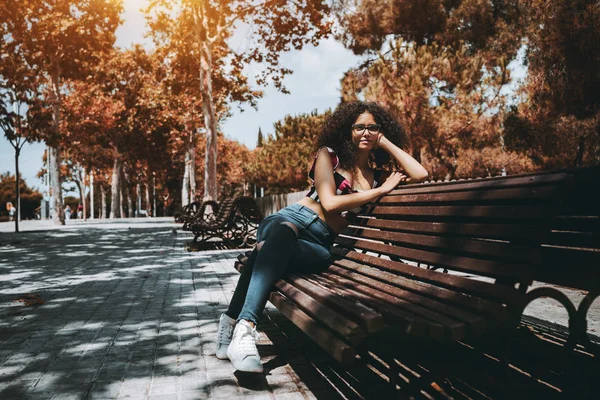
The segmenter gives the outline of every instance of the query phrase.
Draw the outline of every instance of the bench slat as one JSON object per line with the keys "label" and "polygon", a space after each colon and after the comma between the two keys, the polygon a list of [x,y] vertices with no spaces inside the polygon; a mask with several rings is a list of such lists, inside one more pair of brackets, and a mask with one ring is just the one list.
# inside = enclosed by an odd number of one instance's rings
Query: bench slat
{"label": "bench slat", "polygon": [[357,301],[375,310],[379,310],[385,321],[388,325],[394,326],[403,331],[414,336],[423,337],[427,331],[427,326],[423,320],[415,318],[415,316],[398,309],[393,309],[387,306],[385,302],[357,291],[341,286],[338,282],[329,279],[321,274],[313,274],[308,277],[311,281],[352,300]]}
{"label": "bench slat", "polygon": [[520,261],[525,262],[533,262],[539,258],[539,251],[533,248],[505,242],[489,241],[474,239],[447,237],[443,237],[409,233],[378,231],[370,229],[348,229],[344,231],[345,235],[383,241],[389,243],[419,248],[437,253],[450,253],[478,256],[484,256],[488,259]]}
{"label": "bench slat", "polygon": [[375,205],[367,208],[368,215],[381,216],[401,216],[405,218],[409,216],[427,217],[431,219],[443,217],[449,219],[462,219],[467,218],[478,219],[485,218],[490,219],[515,220],[514,223],[523,223],[542,218],[546,212],[542,207],[536,206],[508,206],[502,205],[484,206],[480,205],[472,206],[464,206],[460,205],[454,206],[383,206]]}
{"label": "bench slat", "polygon": [[352,269],[340,268],[336,261],[336,265],[331,266],[327,271],[349,279],[382,292],[388,293],[396,298],[421,306],[432,311],[437,314],[449,317],[449,319],[444,318],[440,319],[436,316],[432,314],[428,314],[430,319],[437,320],[444,324],[454,325],[454,321],[459,321],[470,325],[473,332],[479,334],[485,331],[486,327],[486,323],[483,317],[470,312],[436,300],[426,296],[422,293],[415,293],[395,285],[398,281],[392,274],[379,271],[379,274],[371,274],[367,271],[369,268],[362,268]]}
{"label": "bench slat", "polygon": [[446,193],[429,193],[403,194],[390,195],[382,197],[378,204],[392,205],[411,204],[431,204],[429,203],[447,204],[455,202],[465,203],[500,202],[504,200],[515,201],[526,201],[545,199],[554,195],[557,190],[556,186],[544,186],[537,188],[530,188],[530,187],[506,189],[474,190]]}
{"label": "bench slat", "polygon": [[[347,259],[343,259],[334,261],[334,265],[395,286],[404,292],[413,293],[418,297],[414,297],[420,300],[424,297],[431,298],[437,303],[441,302],[445,305],[447,302],[453,308],[458,307],[466,313],[461,317],[468,321],[475,323],[483,316],[489,316],[493,315],[496,318],[503,319],[502,315],[506,314],[506,318],[508,318],[507,310],[501,304],[469,295],[459,291],[455,291],[442,287],[423,282],[413,278],[408,278],[357,263]],[[403,296],[399,292],[398,296]]]}
{"label": "bench slat", "polygon": [[382,292],[375,292],[368,290],[362,285],[358,284],[354,281],[330,272],[323,272],[324,276],[346,288],[350,288],[356,291],[361,292],[375,299],[379,300],[380,307],[376,309],[381,312],[384,312],[393,310],[400,311],[408,315],[410,320],[418,320],[424,323],[427,329],[426,333],[429,337],[440,340],[449,336],[459,338],[464,335],[465,329],[464,324],[456,322],[444,324],[431,318],[431,314],[425,312],[417,307],[411,307],[411,304],[386,293]]}
{"label": "bench slat", "polygon": [[512,225],[500,223],[492,224],[453,222],[444,222],[392,220],[369,218],[360,218],[350,224],[349,228],[362,227],[366,227],[390,230],[390,231],[411,232],[429,234],[460,236],[466,236],[505,240],[510,239],[531,239],[535,234],[539,233],[539,226],[533,225]]}
{"label": "bench slat", "polygon": [[562,183],[570,174],[563,172],[544,174],[538,174],[534,176],[501,177],[452,182],[432,183],[425,185],[408,185],[390,192],[390,195],[405,194],[436,193],[453,192],[467,190],[473,190],[473,186],[476,185],[477,189],[482,191],[494,188],[507,188],[523,186],[532,186],[553,184]]}
{"label": "bench slat", "polygon": [[345,287],[349,287],[384,301],[388,307],[393,306],[404,310],[422,319],[441,325],[449,332],[452,337],[462,337],[465,332],[465,323],[459,320],[430,309],[422,305],[406,299],[407,296],[399,296],[399,291],[393,286],[364,276],[356,273],[331,266],[324,275],[329,277],[336,276],[336,279],[343,281]]}
{"label": "bench slat", "polygon": [[586,232],[564,231],[553,231],[546,240],[545,239],[543,245],[550,245],[568,247],[573,247],[591,249],[600,249],[600,232]]}
{"label": "bench slat", "polygon": [[270,301],[281,313],[318,344],[335,359],[339,362],[347,365],[352,364],[356,357],[356,353],[353,347],[344,342],[300,309],[292,302],[279,293],[273,292],[270,296]]}
{"label": "bench slat", "polygon": [[600,232],[600,217],[594,216],[588,216],[584,217],[580,216],[570,216],[560,215],[553,221],[552,228],[558,230],[570,231],[591,232],[596,233]]}
{"label": "bench slat", "polygon": [[308,281],[302,276],[296,274],[292,274],[285,279],[312,297],[328,307],[343,315],[347,318],[355,322],[363,329],[369,333],[380,331],[384,326],[383,318],[375,311],[357,302],[349,300],[314,284]]}
{"label": "bench slat", "polygon": [[360,239],[352,239],[344,237],[338,237],[335,242],[349,249],[356,248],[389,256],[393,256],[412,261],[426,263],[433,266],[446,268],[464,272],[468,272],[496,278],[501,277],[513,278],[525,282],[530,282],[532,275],[532,270],[525,264],[510,264],[488,260],[448,254],[434,253],[427,251],[410,248],[398,245],[394,246]]}
{"label": "bench slat", "polygon": [[449,289],[450,293],[461,292],[472,295],[472,299],[463,300],[459,297],[450,296],[444,297],[445,291],[434,292],[442,299],[452,299],[463,306],[478,312],[484,312],[491,310],[498,314],[507,311],[497,301],[509,304],[513,301],[520,301],[522,296],[514,288],[473,279],[461,276],[443,273],[402,263],[352,251],[344,254],[334,247],[333,252],[344,257],[346,262],[353,263],[347,265],[370,265],[406,278],[404,284],[410,290],[418,290],[419,286],[410,283],[420,281],[444,288]]}
{"label": "bench slat", "polygon": [[301,310],[314,319],[318,320],[330,329],[338,334],[352,344],[355,345],[361,342],[366,337],[366,333],[354,322],[349,320],[335,311],[322,304],[317,300],[304,293],[289,283],[282,280],[280,280],[274,284],[278,290],[290,300],[294,302]]}

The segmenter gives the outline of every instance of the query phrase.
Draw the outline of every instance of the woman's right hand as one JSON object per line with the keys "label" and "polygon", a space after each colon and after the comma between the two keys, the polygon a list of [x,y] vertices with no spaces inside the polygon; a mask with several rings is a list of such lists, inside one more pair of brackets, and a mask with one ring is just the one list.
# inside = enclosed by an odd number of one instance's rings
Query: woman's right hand
{"label": "woman's right hand", "polygon": [[380,187],[381,190],[386,194],[390,192],[396,188],[399,184],[406,181],[408,177],[404,174],[399,172],[391,172],[390,174]]}

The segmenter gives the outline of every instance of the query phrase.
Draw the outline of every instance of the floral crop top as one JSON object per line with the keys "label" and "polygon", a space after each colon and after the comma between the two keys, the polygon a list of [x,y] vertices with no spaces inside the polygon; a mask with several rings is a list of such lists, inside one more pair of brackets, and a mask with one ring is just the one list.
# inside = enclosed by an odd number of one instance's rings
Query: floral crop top
{"label": "floral crop top", "polygon": [[[334,172],[334,178],[336,186],[336,194],[341,195],[355,193],[359,192],[359,190],[354,190],[348,180],[341,174],[336,171],[336,170],[339,165],[339,159],[332,148],[325,147],[329,154]],[[310,180],[313,182],[307,196],[318,202],[320,202],[316,189],[314,179],[315,166],[316,162],[316,156],[308,175]],[[365,206],[361,206],[340,214],[347,219],[357,214],[362,211]],[[377,187],[383,171],[381,170],[374,170],[374,177],[373,188]]]}

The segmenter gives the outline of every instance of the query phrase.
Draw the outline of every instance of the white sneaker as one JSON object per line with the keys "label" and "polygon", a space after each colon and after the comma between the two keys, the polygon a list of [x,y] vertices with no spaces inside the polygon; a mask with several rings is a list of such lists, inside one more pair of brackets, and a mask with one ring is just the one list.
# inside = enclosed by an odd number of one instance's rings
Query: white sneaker
{"label": "white sneaker", "polygon": [[255,327],[254,329],[248,321],[242,320],[236,325],[233,335],[233,338],[227,350],[227,355],[231,361],[236,370],[247,372],[263,373],[263,369],[256,345],[256,341],[258,338],[258,334]]}
{"label": "white sneaker", "polygon": [[227,350],[231,342],[235,326],[237,321],[235,319],[231,318],[225,314],[222,314],[219,320],[219,325],[217,335],[217,340],[216,357],[223,360],[227,358]]}

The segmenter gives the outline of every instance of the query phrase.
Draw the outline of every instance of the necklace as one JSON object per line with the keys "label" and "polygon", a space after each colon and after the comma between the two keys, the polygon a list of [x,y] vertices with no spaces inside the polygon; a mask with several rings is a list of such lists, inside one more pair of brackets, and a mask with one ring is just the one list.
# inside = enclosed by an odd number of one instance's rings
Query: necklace
{"label": "necklace", "polygon": [[357,169],[352,175],[353,180],[352,184],[353,190],[366,190],[371,188],[368,179],[364,176],[366,175],[359,170],[361,169]]}

